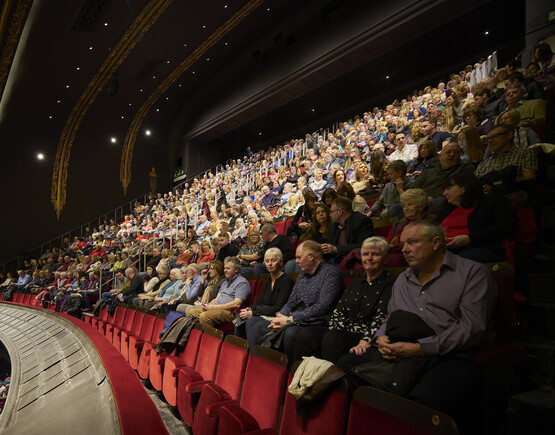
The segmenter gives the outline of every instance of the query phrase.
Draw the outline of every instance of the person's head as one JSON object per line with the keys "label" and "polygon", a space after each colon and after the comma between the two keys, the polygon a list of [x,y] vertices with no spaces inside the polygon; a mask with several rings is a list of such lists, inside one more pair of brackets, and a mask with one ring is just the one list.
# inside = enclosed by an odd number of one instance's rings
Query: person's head
{"label": "person's head", "polygon": [[436,146],[434,142],[429,140],[423,142],[418,145],[418,160],[423,161],[425,161],[433,157],[437,156],[437,150]]}
{"label": "person's head", "polygon": [[224,248],[229,245],[230,239],[229,233],[225,232],[221,232],[219,236],[219,245],[218,243],[219,249],[220,249]]}
{"label": "person's head", "polygon": [[181,269],[179,268],[172,268],[169,275],[171,281],[180,280],[182,276],[181,273]]}
{"label": "person's head", "polygon": [[445,253],[446,247],[445,236],[444,231],[439,224],[425,220],[420,220],[409,224],[404,229],[401,235],[402,252],[409,266],[421,271],[429,271],[434,269],[440,265]]}
{"label": "person's head", "polygon": [[495,125],[506,124],[512,126],[515,130],[520,123],[521,119],[521,115],[519,111],[515,109],[511,109],[504,112],[495,119]]}
{"label": "person's head", "polygon": [[514,108],[518,102],[524,99],[525,94],[526,96],[526,91],[523,85],[519,83],[517,83],[509,86],[505,91],[505,100],[509,108]]}
{"label": "person's head", "polygon": [[378,236],[373,236],[364,240],[361,247],[361,259],[362,265],[368,275],[376,277],[382,273],[386,267],[389,248],[389,244],[385,238]]}
{"label": "person's head", "polygon": [[488,146],[491,151],[495,153],[500,153],[511,147],[514,131],[512,126],[505,124],[499,124],[487,133],[487,138]]}
{"label": "person's head", "polygon": [[477,200],[483,196],[483,189],[481,184],[477,177],[472,174],[459,174],[454,175],[447,180],[444,185],[444,191],[443,195],[451,205],[467,209],[475,206]]}
{"label": "person's head", "polygon": [[263,224],[270,222],[270,223],[273,222],[273,217],[270,212],[266,211],[262,211],[260,214],[260,223]]}
{"label": "person's head", "polygon": [[239,273],[241,269],[241,265],[239,260],[235,257],[226,257],[224,261],[224,276],[229,280],[230,280],[236,277]]}
{"label": "person's head", "polygon": [[333,175],[333,180],[336,187],[342,186],[340,185],[345,182],[345,173],[343,169],[337,169]]}
{"label": "person's head", "polygon": [[471,105],[464,110],[463,115],[463,119],[466,124],[475,128],[480,122],[482,114],[482,109],[476,105]]}
{"label": "person's head", "polygon": [[196,263],[192,263],[185,268],[187,275],[188,273],[191,278],[194,278],[200,274],[200,267]]}
{"label": "person's head", "polygon": [[152,277],[156,276],[156,272],[155,268],[151,266],[147,266],[146,273],[148,278],[152,278]]}
{"label": "person's head", "polygon": [[474,127],[468,126],[464,126],[461,130],[457,136],[457,141],[460,147],[467,155],[469,161],[473,162],[477,162],[481,161],[484,153],[484,148],[478,130]]}
{"label": "person's head", "polygon": [[355,171],[355,179],[356,181],[360,181],[364,180],[368,178],[370,174],[370,170],[368,166],[365,162],[361,162],[356,166]]}
{"label": "person's head", "polygon": [[269,273],[275,273],[281,270],[283,263],[283,255],[280,249],[275,247],[267,250],[264,255],[264,263]]}
{"label": "person's head", "polygon": [[423,189],[409,189],[400,194],[400,202],[402,206],[404,215],[406,219],[416,219],[422,212],[426,208],[427,204],[427,196]]}
{"label": "person's head", "polygon": [[296,262],[300,267],[302,271],[307,274],[312,274],[316,269],[322,260],[323,254],[321,246],[317,243],[313,241],[307,240],[298,246],[296,253]]}
{"label": "person's head", "polygon": [[529,78],[535,78],[540,69],[539,64],[535,62],[530,62],[527,66],[524,72],[524,77]]}
{"label": "person's head", "polygon": [[190,245],[190,250],[191,250],[193,254],[195,254],[199,253],[200,249],[200,245],[199,242],[195,241],[192,241]]}
{"label": "person's head", "polygon": [[487,88],[486,88],[484,84],[476,84],[472,89],[475,104],[479,106],[485,106],[488,101],[491,94],[491,91]]}
{"label": "person's head", "polygon": [[553,55],[553,53],[549,44],[544,42],[545,43],[540,43],[535,49],[534,53],[537,60],[542,63],[546,63],[550,61]]}
{"label": "person's head", "polygon": [[461,150],[458,142],[448,142],[443,148],[439,158],[440,163],[443,169],[447,169],[460,163],[461,159]]}
{"label": "person's head", "polygon": [[405,133],[401,132],[399,132],[395,134],[395,144],[399,149],[403,149],[406,143],[406,137]]}
{"label": "person's head", "polygon": [[137,269],[133,267],[132,267],[125,269],[125,274],[128,279],[131,280],[135,277],[134,276],[138,274]]}
{"label": "person's head", "polygon": [[169,267],[165,265],[158,265],[156,268],[156,272],[160,280],[167,278],[170,272]]}
{"label": "person's head", "polygon": [[253,246],[257,245],[260,242],[261,238],[260,232],[256,229],[252,229],[248,231],[247,235],[247,239],[248,245]]}
{"label": "person's head", "polygon": [[424,136],[430,136],[434,134],[436,130],[437,120],[434,118],[429,117],[422,122],[421,121],[420,126],[421,134]]}
{"label": "person's head", "polygon": [[400,178],[405,180],[406,176],[407,166],[405,161],[401,160],[395,160],[390,163],[387,170],[388,177],[390,181],[393,181]]}
{"label": "person's head", "polygon": [[208,274],[211,280],[212,279],[220,279],[224,277],[224,265],[221,261],[217,260],[213,260],[215,261],[210,262],[208,269]]}
{"label": "person's head", "polygon": [[314,210],[313,217],[313,223],[319,228],[323,226],[327,226],[331,222],[330,211],[329,207],[325,204],[318,204]]}
{"label": "person's head", "polygon": [[351,216],[352,212],[352,200],[346,197],[339,196],[332,203],[330,211],[330,216],[332,221],[340,224],[344,222]]}
{"label": "person's head", "polygon": [[210,242],[206,240],[205,240],[201,243],[200,248],[200,250],[202,254],[207,254],[211,252],[212,248]]}
{"label": "person's head", "polygon": [[276,226],[272,223],[267,223],[261,226],[260,232],[262,239],[265,243],[269,242],[275,238],[277,234]]}
{"label": "person's head", "polygon": [[312,211],[315,207],[318,202],[318,196],[309,188],[307,188],[303,190],[303,195],[305,203],[305,207]]}

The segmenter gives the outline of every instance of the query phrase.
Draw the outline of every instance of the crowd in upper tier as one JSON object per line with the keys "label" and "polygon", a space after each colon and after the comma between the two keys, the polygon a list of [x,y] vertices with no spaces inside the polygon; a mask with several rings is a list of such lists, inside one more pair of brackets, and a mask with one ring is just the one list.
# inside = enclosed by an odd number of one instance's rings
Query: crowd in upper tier
{"label": "crowd in upper tier", "polygon": [[[251,344],[263,343],[283,350],[290,363],[306,355],[317,355],[348,370],[354,384],[380,384],[373,371],[357,371],[361,361],[374,368],[384,360],[400,362],[420,355],[423,366],[400,384],[382,387],[452,413],[469,411],[447,403],[452,390],[467,394],[469,407],[476,402],[468,386],[476,386],[476,368],[467,361],[441,358],[493,342],[493,312],[496,288],[482,263],[502,261],[506,259],[506,241],[517,231],[517,213],[507,194],[524,191],[533,203],[542,161],[553,139],[553,95],[555,59],[548,45],[542,44],[535,49],[536,60],[520,70],[514,61],[470,88],[468,80],[474,67],[470,65],[447,81],[397,100],[382,110],[377,108],[338,124],[336,131],[322,132],[254,153],[249,147],[245,156],[169,192],[150,197],[146,204],[135,203],[134,212],[118,223],[108,221],[96,228],[85,227],[82,237],[64,241],[64,246],[47,251],[39,258],[26,260],[17,274],[2,276],[1,288],[36,292],[41,299],[80,293],[86,310],[90,308],[89,298],[102,290],[105,302],[113,300],[167,313],[178,311],[212,327],[234,320],[237,334],[245,336]],[[257,302],[247,308],[251,289],[243,275],[270,273]],[[357,269],[361,275],[341,294],[341,269]],[[397,280],[385,266],[409,266]],[[447,371],[451,374],[441,395],[436,381]],[[376,237],[375,226],[388,223],[387,237]],[[287,272],[300,272],[295,282]],[[446,284],[452,289],[448,294],[441,290]],[[275,227],[289,218],[288,226]],[[328,315],[324,323],[312,322]],[[424,375],[433,372],[432,382]]]}

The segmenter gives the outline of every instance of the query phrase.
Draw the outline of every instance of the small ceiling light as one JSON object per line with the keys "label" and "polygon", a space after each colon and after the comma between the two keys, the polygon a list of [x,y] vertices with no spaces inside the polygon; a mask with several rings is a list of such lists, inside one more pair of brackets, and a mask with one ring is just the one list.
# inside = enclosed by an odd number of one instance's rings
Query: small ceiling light
{"label": "small ceiling light", "polygon": [[60,103],[62,101],[58,100],[57,99],[57,103]]}
{"label": "small ceiling light", "polygon": [[224,5],[224,8],[227,8],[228,6],[229,5]]}
{"label": "small ceiling light", "polygon": [[105,21],[104,26],[108,26],[108,23],[106,22]]}
{"label": "small ceiling light", "polygon": [[117,141],[115,137],[112,137],[111,139],[111,143],[116,143]]}
{"label": "small ceiling light", "polygon": [[195,71],[193,71],[192,74],[195,74]]}
{"label": "small ceiling light", "polygon": [[133,104],[131,103],[127,104],[130,106]]}
{"label": "small ceiling light", "polygon": [[151,135],[151,131],[150,130],[146,130],[145,133],[148,137],[149,136]]}
{"label": "small ceiling light", "polygon": [[390,78],[388,74],[386,77],[386,79],[389,79]]}
{"label": "small ceiling light", "polygon": [[179,84],[179,87],[182,87],[182,84]]}
{"label": "small ceiling light", "polygon": [[92,50],[93,48],[93,46],[91,46],[90,45],[89,50]]}
{"label": "small ceiling light", "polygon": [[37,154],[37,159],[39,160],[43,160],[44,158],[44,154],[40,153]]}
{"label": "small ceiling light", "polygon": [[185,47],[188,45],[185,43],[184,46]]}
{"label": "small ceiling light", "polygon": [[226,42],[223,44],[226,46],[229,44]]}
{"label": "small ceiling light", "polygon": [[79,71],[80,69],[80,67],[77,67],[76,70]]}
{"label": "small ceiling light", "polygon": [[143,92],[143,89],[140,89],[140,92]]}
{"label": "small ceiling light", "polygon": [[124,116],[121,116],[121,119],[124,119]]}
{"label": "small ceiling light", "polygon": [[316,110],[313,108],[312,111],[313,112]]}
{"label": "small ceiling light", "polygon": [[259,131],[259,135],[262,135],[261,131],[260,133]]}
{"label": "small ceiling light", "polygon": [[207,26],[203,25],[203,29],[207,28],[205,27]]}
{"label": "small ceiling light", "polygon": [[169,100],[169,97],[166,97],[166,100]]}
{"label": "small ceiling light", "polygon": [[157,107],[156,111],[159,112],[159,109]]}
{"label": "small ceiling light", "polygon": [[270,8],[267,8],[267,11],[270,11]]}
{"label": "small ceiling light", "polygon": [[66,85],[66,89],[70,87],[69,85]]}
{"label": "small ceiling light", "polygon": [[168,64],[171,62],[168,60],[167,63]]}
{"label": "small ceiling light", "polygon": [[485,35],[488,35],[489,33],[489,31],[485,31]]}
{"label": "small ceiling light", "polygon": [[49,119],[53,119],[53,116],[51,115],[50,114]]}
{"label": "small ceiling light", "polygon": [[209,59],[211,58],[206,58],[207,61],[211,60]]}

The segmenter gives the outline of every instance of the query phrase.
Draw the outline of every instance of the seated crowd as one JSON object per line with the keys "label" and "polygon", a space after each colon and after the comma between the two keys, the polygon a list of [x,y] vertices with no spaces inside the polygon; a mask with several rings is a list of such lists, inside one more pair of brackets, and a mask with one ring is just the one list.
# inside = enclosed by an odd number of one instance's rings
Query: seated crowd
{"label": "seated crowd", "polygon": [[[541,155],[533,145],[550,141],[553,126],[547,124],[546,93],[553,85],[552,71],[532,62],[524,72],[503,68],[470,88],[468,81],[472,67],[408,98],[341,123],[335,132],[316,134],[256,153],[247,148],[247,155],[214,174],[209,173],[166,194],[150,198],[147,204],[140,204],[120,223],[106,222],[36,259],[28,260],[16,276],[3,276],[2,288],[36,292],[41,299],[79,293],[87,310],[91,307],[90,297],[101,292],[105,301],[115,300],[164,313],[179,312],[211,327],[234,321],[236,334],[245,337],[251,345],[261,344],[282,350],[290,365],[305,356],[317,356],[345,369],[353,385],[372,385],[410,398],[453,415],[463,426],[477,416],[481,387],[480,368],[469,359],[469,350],[492,345],[496,286],[484,263],[506,260],[505,241],[517,232],[517,213],[506,195],[524,190],[533,200]],[[245,276],[267,274],[258,299],[249,307],[251,288]],[[357,269],[361,274],[342,289],[341,269]],[[388,237],[376,237],[375,224],[389,218]],[[278,219],[291,221],[286,231],[277,231]],[[385,267],[407,267],[397,278]]]}

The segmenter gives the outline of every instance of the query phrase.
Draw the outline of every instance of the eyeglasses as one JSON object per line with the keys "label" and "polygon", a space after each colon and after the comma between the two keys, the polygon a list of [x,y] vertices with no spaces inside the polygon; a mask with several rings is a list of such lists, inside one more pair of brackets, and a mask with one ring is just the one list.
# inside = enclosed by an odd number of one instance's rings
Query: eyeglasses
{"label": "eyeglasses", "polygon": [[498,133],[490,136],[486,138],[486,141],[489,141],[494,139],[500,136],[507,134],[507,132],[501,132],[503,133]]}
{"label": "eyeglasses", "polygon": [[343,210],[339,208],[338,209],[330,210],[330,214],[334,213],[338,211],[339,211]]}

